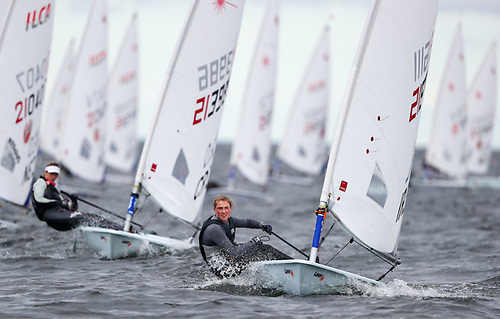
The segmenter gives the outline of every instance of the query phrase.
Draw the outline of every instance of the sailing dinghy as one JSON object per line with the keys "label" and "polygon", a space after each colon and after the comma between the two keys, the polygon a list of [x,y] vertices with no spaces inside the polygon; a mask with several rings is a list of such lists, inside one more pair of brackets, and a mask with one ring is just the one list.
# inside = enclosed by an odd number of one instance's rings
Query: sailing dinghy
{"label": "sailing dinghy", "polygon": [[[325,26],[317,43],[309,62],[290,111],[284,136],[276,152],[276,157],[271,175],[271,180],[300,185],[310,185],[313,181],[312,176],[319,175],[324,167],[328,156],[328,149],[324,140],[327,115],[328,115],[330,84],[330,56],[329,27]],[[303,175],[295,175],[285,174],[281,169],[282,162]]]}
{"label": "sailing dinghy", "polygon": [[467,91],[462,27],[459,23],[455,32],[449,52],[433,117],[433,121],[429,143],[424,156],[424,176],[420,179],[412,178],[412,185],[440,187],[466,187],[467,159],[469,151],[466,129],[467,118],[466,95]]}
{"label": "sailing dinghy", "polygon": [[0,186],[0,199],[15,205],[24,207],[28,205],[35,168],[39,143],[39,135],[44,97],[46,87],[54,17],[54,1],[26,0],[13,0],[11,1],[2,1],[0,5],[0,118],[0,172],[2,179]]}
{"label": "sailing dinghy", "polygon": [[40,139],[40,148],[42,152],[54,158],[59,156],[60,141],[62,134],[63,120],[64,111],[67,106],[69,97],[70,87],[73,77],[75,59],[74,44],[74,39],[71,39],[69,43],[53,87],[52,93],[45,108],[44,108]]}
{"label": "sailing dinghy", "polygon": [[136,209],[142,205],[137,202],[140,196],[143,200],[149,196],[166,212],[175,218],[194,227],[197,223],[204,199],[211,168],[226,95],[233,64],[244,5],[244,0],[236,0],[230,2],[195,0],[187,19],[170,64],[150,130],[142,151],[126,217],[126,222],[123,230],[115,230],[92,227],[81,227],[85,238],[92,250],[107,258],[111,259],[137,255],[151,244],[176,248],[193,247],[192,240],[181,240],[144,233],[131,233],[130,228]]}
{"label": "sailing dinghy", "polygon": [[276,81],[278,49],[279,14],[279,0],[270,0],[267,5],[253,56],[251,65],[247,80],[246,87],[239,115],[238,130],[232,146],[227,187],[209,188],[209,195],[222,193],[232,196],[237,196],[241,198],[270,199],[263,191],[240,188],[235,188],[237,171],[252,184],[264,190],[268,181],[271,146],[271,123],[274,104]]}
{"label": "sailing dinghy", "polygon": [[63,116],[59,152],[56,158],[66,169],[79,178],[86,181],[97,183],[103,181],[105,172],[104,153],[104,143],[105,127],[104,114],[107,101],[106,95],[107,77],[107,53],[108,35],[107,12],[107,0],[95,0],[86,24],[84,34],[76,58],[72,82],[69,88],[69,95]]}
{"label": "sailing dinghy", "polygon": [[[128,173],[133,171],[136,164],[138,149],[138,143],[136,131],[138,96],[139,85],[138,76],[138,65],[139,59],[137,29],[137,14],[133,14],[120,48],[119,52],[109,79],[107,91],[108,95],[108,101],[106,115],[106,137],[105,160],[107,166],[118,170],[119,172]],[[127,178],[131,175],[117,174],[112,175],[107,172],[106,177],[106,181],[114,181],[119,180],[133,182],[133,178]]]}
{"label": "sailing dinghy", "polygon": [[497,46],[496,41],[493,41],[486,53],[476,73],[467,95],[467,111],[468,117],[467,130],[467,134],[471,155],[467,162],[467,168],[469,173],[468,186],[470,188],[484,187],[493,188],[500,188],[500,177],[496,176],[488,176],[489,172],[492,154],[492,141],[494,128],[495,112],[497,105]]}
{"label": "sailing dinghy", "polygon": [[268,261],[256,263],[262,285],[292,294],[301,295],[336,293],[344,287],[360,282],[375,285],[382,285],[378,281],[320,264],[317,260],[324,219],[330,214],[357,243],[390,264],[394,268],[399,262],[397,248],[407,195],[411,169],[420,117],[419,113],[422,103],[428,69],[438,2],[433,0],[412,1],[408,0],[375,0],[365,26],[349,80],[333,142],[320,199],[311,251],[308,261],[302,260]]}

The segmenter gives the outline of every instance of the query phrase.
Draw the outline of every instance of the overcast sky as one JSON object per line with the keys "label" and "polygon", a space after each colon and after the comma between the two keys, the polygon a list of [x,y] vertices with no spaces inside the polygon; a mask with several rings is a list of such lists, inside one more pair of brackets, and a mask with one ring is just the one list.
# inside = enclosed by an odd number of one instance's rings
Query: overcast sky
{"label": "overcast sky", "polygon": [[[279,60],[272,135],[273,141],[278,142],[283,132],[288,110],[311,52],[326,21],[330,21],[331,31],[331,96],[329,121],[330,125],[327,129],[327,139],[332,139],[338,113],[353,59],[370,5],[372,0],[281,0]],[[108,0],[110,34],[109,41],[109,68],[113,63],[125,29],[133,12],[139,12],[140,79],[139,116],[138,134],[142,139],[146,134],[169,62],[192,0]],[[427,87],[417,144],[423,147],[428,141],[434,105],[451,39],[458,22],[462,22],[465,40],[465,54],[467,82],[471,81],[486,50],[494,39],[498,40],[500,32],[500,0],[440,0]],[[260,23],[267,0],[247,0],[240,35],[231,82],[218,140],[230,143],[236,131],[240,103]],[[78,47],[92,0],[64,0],[56,3],[53,41],[48,82],[48,93],[57,74],[64,53],[71,38],[75,38]],[[500,150],[500,112],[496,113],[494,147]]]}

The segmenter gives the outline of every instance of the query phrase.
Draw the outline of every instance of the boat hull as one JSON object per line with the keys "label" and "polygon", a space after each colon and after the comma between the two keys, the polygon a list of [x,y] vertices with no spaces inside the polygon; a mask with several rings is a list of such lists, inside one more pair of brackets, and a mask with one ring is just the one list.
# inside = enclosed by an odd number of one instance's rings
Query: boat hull
{"label": "boat hull", "polygon": [[285,293],[302,296],[320,294],[328,294],[349,293],[359,287],[359,283],[369,284],[375,286],[379,286],[384,285],[377,281],[361,276],[324,265],[304,260],[279,260],[275,261],[264,261],[255,263],[259,284],[266,288],[270,288],[279,290]]}
{"label": "boat hull", "polygon": [[496,189],[500,189],[500,177],[496,176],[471,176],[468,181],[468,185],[467,185],[469,189],[484,188]]}
{"label": "boat hull", "polygon": [[188,249],[195,246],[191,240],[181,240],[144,233],[131,233],[120,230],[107,229],[95,227],[90,227],[84,226],[80,228],[88,245],[92,251],[98,254],[103,258],[110,259],[118,259],[137,256],[145,253],[155,246],[178,249]]}

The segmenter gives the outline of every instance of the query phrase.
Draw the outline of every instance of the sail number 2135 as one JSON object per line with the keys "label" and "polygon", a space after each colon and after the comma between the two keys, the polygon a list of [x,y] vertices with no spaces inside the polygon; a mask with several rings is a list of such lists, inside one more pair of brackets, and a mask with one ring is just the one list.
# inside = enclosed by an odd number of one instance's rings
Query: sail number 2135
{"label": "sail number 2135", "polygon": [[199,91],[202,92],[217,85],[220,86],[212,92],[197,99],[196,103],[197,107],[194,112],[193,121],[193,126],[206,120],[220,110],[224,103],[231,70],[234,50],[232,50],[218,59],[216,59],[198,67],[198,83]]}

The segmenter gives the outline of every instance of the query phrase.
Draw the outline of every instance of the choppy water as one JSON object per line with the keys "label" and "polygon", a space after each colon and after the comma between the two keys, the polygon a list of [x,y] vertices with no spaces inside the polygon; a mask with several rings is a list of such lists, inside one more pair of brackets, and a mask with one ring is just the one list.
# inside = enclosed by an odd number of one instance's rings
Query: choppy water
{"label": "choppy water", "polygon": [[[102,260],[88,250],[79,231],[62,233],[53,230],[38,220],[32,211],[23,217],[24,211],[6,204],[0,209],[0,219],[12,221],[19,219],[15,226],[0,230],[0,318],[192,318],[336,318],[500,318],[500,194],[498,190],[478,190],[410,188],[399,247],[402,263],[383,280],[388,285],[382,288],[366,288],[359,292],[333,295],[298,297],[260,289],[254,284],[251,273],[238,279],[219,280],[208,271],[197,249],[152,252],[146,256],[122,260]],[[236,201],[233,216],[248,216],[270,222],[276,233],[301,248],[309,247],[314,225],[314,214],[323,178],[318,178],[314,186],[302,187],[271,182],[267,192],[275,198],[274,203]],[[329,265],[377,279],[389,266],[354,244],[349,246]],[[112,211],[125,212],[131,186],[111,184],[91,189],[101,193],[100,197],[87,199]],[[187,238],[193,231],[160,213],[149,228],[161,233]],[[212,179],[225,183],[230,146],[219,144]],[[332,251],[322,257],[326,261],[349,239],[335,229],[323,246],[321,251]],[[254,236],[258,230],[238,230],[237,241],[244,241]],[[271,244],[296,257],[301,257],[280,241],[273,237]],[[146,225],[151,216],[138,215],[136,221]],[[203,219],[211,213],[208,197]],[[152,203],[146,203],[145,211],[157,211]],[[99,211],[80,204],[90,211]]]}

